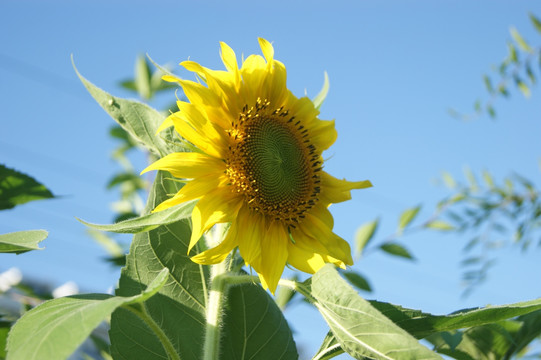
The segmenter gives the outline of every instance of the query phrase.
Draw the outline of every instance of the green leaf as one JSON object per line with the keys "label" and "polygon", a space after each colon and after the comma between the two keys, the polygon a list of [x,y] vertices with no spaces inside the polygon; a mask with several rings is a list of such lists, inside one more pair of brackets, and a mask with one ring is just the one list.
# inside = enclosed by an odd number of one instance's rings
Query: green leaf
{"label": "green leaf", "polygon": [[19,254],[33,250],[43,250],[37,245],[42,241],[47,238],[48,232],[44,230],[30,230],[28,231],[24,231],[16,232],[5,234],[0,235],[0,253],[14,253]]}
{"label": "green leaf", "polygon": [[371,301],[371,304],[387,317],[414,336],[419,339],[424,338],[431,334],[489,324],[527,314],[532,313],[541,309],[541,298],[534,300],[507,305],[495,306],[488,306],[484,308],[468,309],[458,311],[448,315],[434,315],[421,312],[423,311],[404,308],[400,306],[382,302]]}
{"label": "green leaf", "polygon": [[536,30],[540,33],[541,33],[541,22],[536,16],[531,13],[529,13],[529,15],[530,19]]}
{"label": "green leaf", "polygon": [[401,233],[415,218],[418,214],[421,208],[420,204],[419,206],[405,210],[401,215],[399,219],[398,232]]}
{"label": "green leaf", "polygon": [[0,359],[5,359],[6,355],[5,347],[6,347],[7,338],[9,330],[10,330],[11,324],[10,322],[2,321],[0,321]]}
{"label": "green leaf", "polygon": [[468,182],[470,186],[470,190],[471,192],[475,192],[479,191],[479,186],[476,178],[475,175],[469,167],[465,167],[464,169],[464,173]]}
{"label": "green leaf", "polygon": [[129,182],[132,183],[135,189],[145,189],[145,183],[140,176],[134,173],[130,172],[124,172],[116,175],[109,181],[107,185],[107,189],[112,189],[112,188],[125,182]]}
{"label": "green leaf", "polygon": [[487,170],[483,171],[482,175],[485,182],[490,189],[493,189],[495,186],[495,184],[492,176]]}
{"label": "green leaf", "polygon": [[312,277],[310,289],[314,304],[329,325],[331,330],[343,349],[357,360],[366,357],[376,359],[440,359],[442,358],[417,342],[418,341],[378,311],[365,300],[359,296],[339,275],[332,265],[326,265]]}
{"label": "green leaf", "polygon": [[450,173],[447,172],[443,172],[442,174],[442,178],[445,185],[450,189],[455,189],[457,185],[456,181],[455,180]]}
{"label": "green leaf", "polygon": [[443,231],[450,231],[455,230],[455,227],[453,226],[447,222],[442,220],[433,220],[426,224],[425,227],[428,228]]}
{"label": "green leaf", "polygon": [[405,247],[396,243],[385,243],[380,246],[380,249],[389,254],[392,255],[408,259],[414,260],[414,258]]}
{"label": "green leaf", "polygon": [[517,30],[513,27],[511,27],[510,32],[512,37],[519,47],[522,50],[529,53],[533,53],[533,50],[527,43]]}
{"label": "green leaf", "polygon": [[315,107],[315,108],[319,110],[323,103],[328,93],[330,86],[329,80],[327,72],[324,72],[324,83],[321,90],[320,91],[312,101]]}
{"label": "green leaf", "polygon": [[492,105],[487,105],[486,109],[488,113],[491,118],[495,118],[496,117],[496,113]]}
{"label": "green leaf", "polygon": [[352,285],[361,290],[362,290],[366,291],[371,293],[372,289],[368,281],[365,277],[358,273],[352,270],[348,271],[342,272],[341,273]]}
{"label": "green leaf", "polygon": [[530,82],[532,85],[536,84],[536,77],[531,67],[529,62],[527,62],[526,65],[526,73]]}
{"label": "green leaf", "polygon": [[120,233],[132,233],[132,234],[144,232],[152,230],[162,225],[170,224],[190,217],[196,201],[190,201],[158,212],[152,213],[135,218],[109,225],[105,225],[93,224],[77,218],[82,223],[94,229],[111,232]]}
{"label": "green leaf", "polygon": [[[186,218],[169,224],[160,226],[150,231],[136,234],[132,243],[126,266],[122,271],[119,287],[117,291],[118,295],[129,296],[137,293],[149,282],[148,271],[158,271],[167,266],[171,271],[171,281],[162,288],[159,294],[143,304],[144,309],[170,340],[182,360],[201,360],[206,323],[205,318],[208,288],[209,267],[193,263],[187,254],[191,233],[190,221]],[[118,309],[112,314],[110,336],[112,345],[111,352],[115,359],[168,359],[160,342],[147,326],[131,313],[123,309]],[[289,330],[284,319],[275,315],[274,305],[257,295],[257,303],[250,302],[254,295],[244,300],[250,309],[248,321],[256,328],[251,316],[258,317],[265,316],[265,326],[274,329],[281,334],[275,338],[285,339]],[[157,205],[168,198],[168,194],[176,193],[180,189],[181,183],[166,179],[167,175],[159,171],[150,193],[145,214],[147,214]],[[227,335],[239,339],[246,335],[238,333]],[[243,315],[236,310],[225,309],[225,312],[234,311],[235,317]],[[198,253],[204,245],[197,242],[195,249]],[[248,290],[264,293],[261,287],[253,287],[257,290]],[[247,291],[243,288],[238,296],[243,297]],[[257,333],[265,330],[258,328]],[[236,347],[237,343],[230,346]]]}
{"label": "green leaf", "polygon": [[227,299],[227,305],[223,320],[223,333],[221,359],[259,359],[263,360],[288,359],[298,359],[296,347],[291,332],[281,311],[269,294],[263,291],[259,285],[249,283],[229,288]]}
{"label": "green leaf", "polygon": [[333,358],[345,352],[341,347],[336,338],[330,330],[326,336],[321,345],[318,351],[311,360],[328,360]]}
{"label": "green leaf", "polygon": [[118,98],[113,96],[97,87],[82,76],[73,64],[74,69],[86,88],[102,108],[125,130],[136,140],[153,153],[161,157],[173,151],[170,145],[163,139],[159,136],[156,136],[156,131],[164,120],[164,116],[157,111],[142,103],[135,101]]}
{"label": "green leaf", "polygon": [[490,77],[489,77],[486,75],[484,75],[483,78],[484,83],[487,90],[491,95],[494,91]]}
{"label": "green leaf", "polygon": [[136,86],[135,81],[131,80],[125,80],[121,82],[120,81],[120,86],[127,90],[133,91],[137,91],[137,90]]}
{"label": "green leaf", "polygon": [[168,278],[168,271],[164,270],[157,274],[153,273],[154,279],[141,294],[130,297],[117,297],[104,294],[90,294],[71,296],[47,301],[26,313],[17,321],[10,332],[7,343],[8,360],[30,360],[34,359],[63,360],[76,350],[79,346],[101,322],[108,318],[115,309],[123,305],[138,303],[148,300],[164,285]]}
{"label": "green leaf", "polygon": [[452,332],[445,332],[430,336],[427,340],[433,343],[437,352],[458,359],[484,360],[505,359],[507,352],[511,345],[513,339],[506,327],[512,327],[517,326],[512,322],[501,322],[496,324],[490,324],[469,329],[463,332],[458,331]]}
{"label": "green leaf", "polygon": [[514,78],[515,84],[526,98],[528,98],[531,96],[531,92],[529,88],[526,84],[520,77],[516,76]]}
{"label": "green leaf", "polygon": [[146,100],[151,99],[153,95],[151,91],[151,80],[152,74],[149,65],[146,60],[145,56],[138,55],[136,59],[135,68],[135,81],[136,89],[141,98]]}
{"label": "green leaf", "polygon": [[28,175],[6,167],[0,164],[0,210],[13,208],[18,205],[31,201],[52,198],[55,196],[43,185]]}
{"label": "green leaf", "polygon": [[518,63],[518,55],[515,46],[510,42],[508,42],[509,60],[510,61],[514,63]]}
{"label": "green leaf", "polygon": [[368,243],[373,237],[377,229],[379,222],[379,218],[371,222],[363,224],[357,231],[355,237],[355,252],[357,257],[361,256],[364,249]]}

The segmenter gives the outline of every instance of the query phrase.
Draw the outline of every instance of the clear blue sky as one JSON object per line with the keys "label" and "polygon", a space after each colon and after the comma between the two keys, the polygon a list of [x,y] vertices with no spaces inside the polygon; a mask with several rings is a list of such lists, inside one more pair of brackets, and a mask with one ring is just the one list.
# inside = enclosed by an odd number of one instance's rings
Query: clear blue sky
{"label": "clear blue sky", "polygon": [[[498,120],[492,121],[485,116],[469,123],[450,118],[445,109],[452,107],[468,112],[477,96],[487,96],[480,76],[505,57],[510,25],[514,25],[530,42],[539,44],[540,37],[529,24],[528,10],[541,17],[540,2],[480,1],[354,1],[310,2],[290,1],[166,2],[120,1],[5,1],[0,2],[0,103],[1,109],[0,162],[34,176],[62,198],[28,204],[0,213],[0,233],[42,228],[51,232],[43,251],[16,256],[2,256],[0,272],[16,265],[27,278],[46,280],[58,285],[72,279],[85,291],[104,292],[116,283],[118,271],[99,259],[107,254],[89,238],[75,216],[97,223],[110,223],[113,213],[108,207],[118,194],[104,190],[106,182],[118,168],[108,155],[115,145],[106,132],[113,122],[80,85],[69,60],[72,53],[79,71],[95,84],[116,95],[129,96],[118,87],[118,81],[132,76],[135,55],[148,52],[156,62],[175,64],[189,58],[211,68],[221,68],[218,41],[225,41],[239,54],[259,53],[257,37],[264,37],[275,44],[275,57],[285,63],[288,71],[288,85],[295,94],[314,96],[322,85],[324,70],[330,75],[331,88],[320,118],[337,120],[338,140],[327,154],[326,170],[335,176],[355,180],[370,179],[376,187],[353,193],[353,201],[333,206],[337,233],[350,241],[359,225],[380,216],[383,222],[377,239],[393,232],[402,209],[423,203],[422,219],[430,215],[435,203],[449,192],[432,181],[445,170],[460,178],[465,164],[477,171],[488,169],[499,179],[515,171],[539,183],[540,89],[535,89],[529,101],[516,94],[510,100],[497,102]],[[437,313],[446,313],[460,308],[521,301],[541,297],[539,249],[523,255],[511,246],[492,272],[490,279],[467,299],[460,299],[461,250],[468,238],[427,232],[401,239],[418,259],[413,263],[376,254],[358,260],[354,267],[370,279],[376,292],[364,296]],[[288,314],[296,331],[298,345],[313,353],[324,333],[324,326],[310,311],[298,306]],[[135,164],[142,170],[144,162]]]}

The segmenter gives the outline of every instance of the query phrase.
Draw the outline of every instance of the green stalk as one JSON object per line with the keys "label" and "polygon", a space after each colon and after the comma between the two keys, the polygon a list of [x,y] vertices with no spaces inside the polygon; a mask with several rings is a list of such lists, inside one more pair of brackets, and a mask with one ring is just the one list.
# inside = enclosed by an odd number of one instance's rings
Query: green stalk
{"label": "green stalk", "polygon": [[[221,327],[220,320],[221,322],[223,303],[224,303],[226,286],[225,276],[229,262],[225,261],[211,266],[210,283],[210,290],[206,313],[206,328],[203,352],[203,360],[214,360],[219,359],[220,349]],[[224,227],[218,224],[214,230],[212,235],[207,240],[210,247],[217,246],[224,233]]]}

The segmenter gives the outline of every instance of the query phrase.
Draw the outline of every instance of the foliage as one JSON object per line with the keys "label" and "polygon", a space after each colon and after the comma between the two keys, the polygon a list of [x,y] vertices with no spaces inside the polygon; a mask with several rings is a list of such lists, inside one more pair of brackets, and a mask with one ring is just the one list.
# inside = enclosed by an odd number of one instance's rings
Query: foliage
{"label": "foliage", "polygon": [[[489,95],[488,99],[484,101],[480,99],[476,100],[474,104],[474,111],[476,116],[486,113],[492,118],[496,117],[495,103],[498,98],[509,98],[511,94],[511,88],[513,87],[519,90],[525,98],[531,97],[531,89],[537,83],[541,66],[541,46],[531,46],[515,27],[510,27],[510,33],[511,38],[507,43],[507,47],[508,53],[502,62],[494,66],[491,73],[483,75],[483,82]],[[536,31],[541,35],[541,21],[535,15],[530,13],[529,16],[531,24]],[[453,116],[468,119],[472,115],[463,115],[453,109],[449,109],[449,113]]]}

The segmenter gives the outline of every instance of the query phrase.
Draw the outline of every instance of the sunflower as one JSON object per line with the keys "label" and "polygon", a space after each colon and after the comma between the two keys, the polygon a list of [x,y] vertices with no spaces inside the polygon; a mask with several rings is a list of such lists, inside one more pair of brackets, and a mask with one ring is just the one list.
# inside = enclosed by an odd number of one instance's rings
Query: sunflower
{"label": "sunflower", "polygon": [[371,187],[370,181],[352,182],[338,179],[323,171],[322,152],[333,144],[337,136],[333,121],[319,120],[319,112],[308,97],[297,98],[286,88],[286,67],[274,58],[274,49],[268,41],[260,38],[259,43],[264,57],[252,55],[245,59],[239,69],[235,52],[226,44],[221,42],[221,57],[227,71],[219,71],[206,68],[193,61],[185,61],[179,64],[198,75],[203,84],[166,75],[163,80],[179,83],[190,102],[177,101],[179,111],[172,114],[165,120],[158,132],[171,126],[186,140],[195,146],[196,151],[172,153],[156,161],[143,171],[164,170],[176,177],[188,180],[177,194],[157,206],[153,211],[160,211],[191,200],[199,199],[192,212],[192,233],[188,249],[188,253],[206,231],[219,223],[232,223],[221,244],[191,257],[194,262],[202,264],[215,264],[223,261],[236,246],[246,264],[257,272],[264,288],[274,292],[286,264],[308,273],[314,273],[326,263],[333,263],[343,268],[353,264],[349,244],[333,232],[333,218],[327,206],[352,198],[349,190]]}

